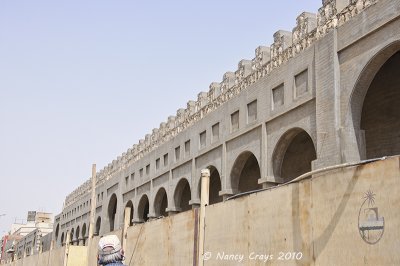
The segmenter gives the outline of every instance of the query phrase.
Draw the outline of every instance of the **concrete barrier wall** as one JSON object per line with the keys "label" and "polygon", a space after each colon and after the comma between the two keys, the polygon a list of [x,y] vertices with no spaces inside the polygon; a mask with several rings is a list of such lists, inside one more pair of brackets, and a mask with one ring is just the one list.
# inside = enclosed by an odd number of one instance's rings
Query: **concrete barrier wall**
{"label": "concrete barrier wall", "polygon": [[147,223],[130,227],[127,232],[126,264],[135,265],[193,265],[194,235],[194,229],[195,213],[193,210],[162,219],[157,220]]}
{"label": "concrete barrier wall", "polygon": [[[206,207],[205,250],[205,265],[367,265],[400,265],[400,213],[398,209],[400,205],[400,161],[398,156],[369,164],[332,171],[307,180]],[[125,249],[126,265],[193,265],[195,234],[196,211],[192,210],[169,217],[129,227],[126,234],[127,244]],[[28,265],[63,265],[64,248],[25,258],[10,265]],[[96,265],[97,245],[99,237],[95,237],[89,247],[89,255],[87,263],[84,255],[86,247],[70,247],[68,265]],[[112,232],[122,238],[122,231]],[[78,257],[84,260],[71,260]]]}

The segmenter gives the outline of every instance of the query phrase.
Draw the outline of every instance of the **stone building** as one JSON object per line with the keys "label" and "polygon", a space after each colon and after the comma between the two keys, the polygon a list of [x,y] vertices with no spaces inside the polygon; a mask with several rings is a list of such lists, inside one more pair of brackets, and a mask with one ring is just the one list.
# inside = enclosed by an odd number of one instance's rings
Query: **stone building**
{"label": "stone building", "polygon": [[[400,2],[396,0],[324,0],[317,14],[303,13],[298,16],[296,25],[291,32],[280,30],[275,33],[273,45],[256,47],[254,59],[240,61],[237,70],[225,73],[221,82],[212,82],[208,91],[199,93],[197,101],[188,101],[186,109],[180,109],[165,122],[103,169],[97,173],[96,196],[95,233],[101,235],[122,227],[125,207],[131,208],[131,224],[188,210],[199,205],[200,188],[199,183],[201,169],[207,168],[211,169],[210,204],[220,202],[232,195],[285,183],[309,171],[343,163],[400,154]],[[91,186],[88,181],[67,196],[63,210],[55,219],[53,236],[58,246],[64,244],[68,233],[74,245],[85,245],[88,234]]]}
{"label": "stone building", "polygon": [[53,214],[49,213],[29,211],[26,223],[16,223],[12,224],[11,229],[3,248],[4,252],[1,260],[9,262],[15,259],[19,259],[36,254],[42,251],[50,248],[51,239],[53,228]]}

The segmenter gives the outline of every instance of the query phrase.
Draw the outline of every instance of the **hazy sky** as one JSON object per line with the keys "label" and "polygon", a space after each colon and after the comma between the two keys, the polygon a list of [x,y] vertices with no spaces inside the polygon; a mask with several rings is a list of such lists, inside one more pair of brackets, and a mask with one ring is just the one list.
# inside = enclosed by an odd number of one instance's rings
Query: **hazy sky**
{"label": "hazy sky", "polygon": [[0,214],[7,214],[0,218],[0,234],[6,233],[15,219],[26,219],[27,210],[40,210],[59,214],[66,195],[90,177],[92,163],[96,163],[99,170],[125,151],[180,108],[185,107],[188,100],[195,100],[199,91],[207,91],[211,82],[220,82],[224,73],[236,70],[240,59],[253,59],[255,48],[260,45],[271,45],[273,33],[280,29],[291,31],[295,25],[297,16],[303,11],[316,13],[321,4],[322,0],[286,0],[274,1],[258,0],[148,1],[74,0],[64,1],[42,0],[0,0]]}

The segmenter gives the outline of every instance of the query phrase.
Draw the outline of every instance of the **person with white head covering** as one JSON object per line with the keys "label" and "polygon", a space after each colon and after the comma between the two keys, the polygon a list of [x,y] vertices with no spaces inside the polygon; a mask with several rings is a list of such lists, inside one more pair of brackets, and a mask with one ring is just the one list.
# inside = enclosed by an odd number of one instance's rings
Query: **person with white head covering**
{"label": "person with white head covering", "polygon": [[124,253],[122,249],[120,241],[116,235],[109,235],[103,237],[99,240],[98,249],[98,264],[104,266],[126,266],[121,262],[125,259],[124,257]]}

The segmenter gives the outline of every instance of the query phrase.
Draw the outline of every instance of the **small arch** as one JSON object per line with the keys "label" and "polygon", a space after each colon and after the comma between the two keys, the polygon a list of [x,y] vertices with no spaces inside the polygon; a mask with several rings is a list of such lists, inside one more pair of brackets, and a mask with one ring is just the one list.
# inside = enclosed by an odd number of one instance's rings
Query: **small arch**
{"label": "small arch", "polygon": [[96,221],[96,226],[95,235],[99,235],[100,234],[101,224],[101,217],[98,217]]}
{"label": "small arch", "polygon": [[154,206],[155,216],[157,217],[162,216],[166,217],[167,215],[166,209],[168,206],[168,202],[166,190],[162,187],[158,190],[158,191],[155,197],[154,202]]}
{"label": "small arch", "polygon": [[80,227],[78,226],[76,230],[75,237],[75,239],[77,243],[78,246],[79,244],[80,231]]}
{"label": "small arch", "polygon": [[59,224],[57,224],[55,232],[55,240],[57,241],[58,240],[59,232],[59,226],[60,228]]}
{"label": "small arch", "polygon": [[109,202],[108,209],[108,216],[109,220],[110,232],[114,231],[115,227],[115,222],[117,206],[117,198],[116,194],[112,194],[112,195]]}
{"label": "small arch", "polygon": [[60,242],[61,242],[61,246],[64,246],[65,243],[64,242],[65,238],[64,240],[64,231],[61,235]]}
{"label": "small arch", "polygon": [[142,221],[146,222],[149,218],[149,202],[148,198],[146,194],[144,194],[141,198],[138,205],[138,210],[139,220]]}
{"label": "small arch", "polygon": [[133,219],[134,209],[133,204],[131,200],[129,200],[126,205],[124,211],[124,218],[125,216],[125,209],[128,208],[130,209],[130,215],[129,222],[129,226],[132,226],[133,224]]}
{"label": "small arch", "polygon": [[[209,195],[209,205],[215,204],[223,201],[223,197],[218,194],[221,190],[221,180],[219,172],[216,167],[215,167],[211,165],[206,168],[210,170],[210,174]],[[199,197],[201,197],[201,177],[198,183],[198,187]]]}
{"label": "small arch", "polygon": [[85,222],[82,226],[82,241],[84,243],[82,243],[84,247],[86,244],[86,236],[87,238],[86,233],[86,224]]}
{"label": "small arch", "polygon": [[273,163],[273,170],[274,174],[277,179],[281,178],[283,182],[287,182],[305,173],[311,171],[312,167],[312,163],[316,158],[316,150],[312,139],[306,131],[300,128],[293,128],[285,133],[280,139],[276,146],[272,157]]}
{"label": "small arch", "polygon": [[74,228],[72,228],[70,232],[70,243],[73,243],[74,235]]}
{"label": "small arch", "polygon": [[262,187],[258,183],[259,178],[261,177],[259,164],[257,159],[253,153],[249,151],[245,151],[240,154],[235,161],[232,168],[231,173],[231,184],[233,189],[237,189],[240,192],[245,192],[259,189]]}
{"label": "small arch", "polygon": [[189,203],[191,199],[191,191],[189,183],[187,179],[186,178],[182,178],[178,183],[175,189],[174,196],[175,207],[180,208],[181,211],[186,211],[191,209],[191,207]]}

